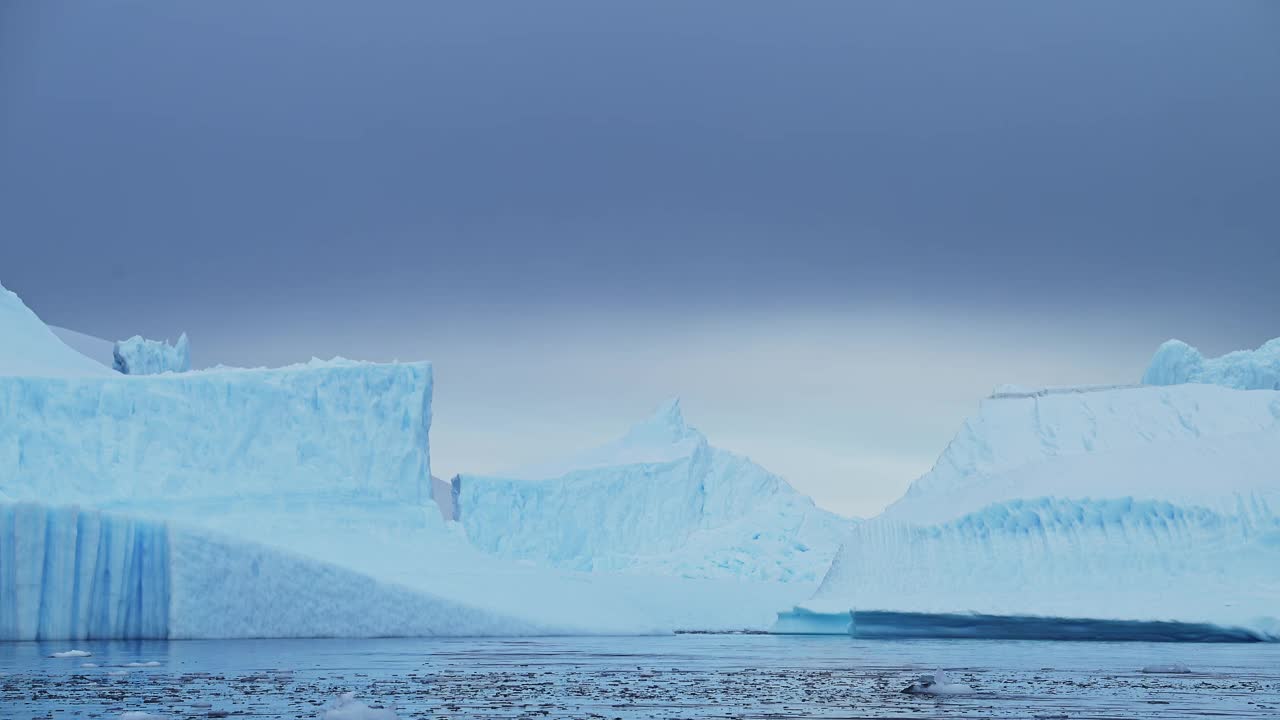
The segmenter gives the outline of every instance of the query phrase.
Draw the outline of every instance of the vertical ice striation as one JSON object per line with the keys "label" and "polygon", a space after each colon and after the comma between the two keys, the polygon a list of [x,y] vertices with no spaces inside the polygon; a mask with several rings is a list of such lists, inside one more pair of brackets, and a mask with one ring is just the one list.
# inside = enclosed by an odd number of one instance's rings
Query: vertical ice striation
{"label": "vertical ice striation", "polygon": [[182,333],[175,345],[170,345],[166,342],[146,339],[136,335],[126,340],[116,342],[113,351],[113,366],[118,372],[129,375],[150,375],[168,372],[186,372],[191,370],[189,343],[186,333]]}
{"label": "vertical ice striation", "polygon": [[84,512],[74,508],[52,508],[31,504],[0,504],[0,640],[163,638],[168,637],[169,609],[169,543],[165,525],[96,512]]}
{"label": "vertical ice striation", "polygon": [[1154,356],[1143,378],[1143,383],[1153,385],[1170,385],[1186,383],[1214,384],[1239,389],[1257,389],[1280,390],[1280,337],[1265,343],[1257,349],[1236,351],[1219,357],[1206,359],[1197,349],[1179,340],[1170,340],[1161,345]]}

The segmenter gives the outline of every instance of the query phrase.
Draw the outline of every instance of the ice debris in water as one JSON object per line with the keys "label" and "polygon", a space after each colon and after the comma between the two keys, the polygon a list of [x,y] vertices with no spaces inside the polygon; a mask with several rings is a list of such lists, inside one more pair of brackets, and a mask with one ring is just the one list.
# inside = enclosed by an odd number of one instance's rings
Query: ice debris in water
{"label": "ice debris in water", "polygon": [[95,663],[90,662],[80,663],[80,668],[96,668],[99,666]]}
{"label": "ice debris in water", "polygon": [[1173,663],[1171,664],[1160,664],[1148,665],[1142,668],[1141,672],[1152,674],[1186,674],[1191,673],[1190,667],[1182,663]]}
{"label": "ice debris in water", "polygon": [[52,653],[49,657],[58,658],[73,658],[88,657],[92,655],[92,653],[88,651],[76,649],[65,651]]}
{"label": "ice debris in water", "polygon": [[354,692],[346,692],[334,700],[322,710],[319,716],[319,720],[398,720],[395,705],[385,708],[379,708],[371,707],[355,699]]}
{"label": "ice debris in water", "polygon": [[125,711],[120,716],[120,720],[164,720],[164,716],[157,715],[140,711]]}
{"label": "ice debris in water", "polygon": [[133,662],[125,663],[123,667],[158,667],[162,664],[157,661],[149,661],[147,662]]}
{"label": "ice debris in water", "polygon": [[939,695],[961,694],[973,692],[969,686],[957,683],[951,683],[944,670],[938,669],[932,674],[923,675],[900,692],[914,694]]}

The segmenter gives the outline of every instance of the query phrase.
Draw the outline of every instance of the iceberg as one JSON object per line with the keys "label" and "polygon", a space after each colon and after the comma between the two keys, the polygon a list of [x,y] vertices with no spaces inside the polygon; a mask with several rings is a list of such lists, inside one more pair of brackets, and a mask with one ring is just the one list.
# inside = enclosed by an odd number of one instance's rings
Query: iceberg
{"label": "iceberg", "polygon": [[164,341],[149,340],[136,335],[128,339],[116,342],[113,351],[113,368],[122,374],[133,375],[148,375],[169,372],[188,372],[191,368],[189,342],[186,334],[182,332],[176,344],[171,345]]}
{"label": "iceberg", "polygon": [[785,582],[816,582],[826,570],[844,534],[854,522],[818,508],[783,480],[742,456],[712,447],[702,433],[686,424],[678,401],[672,400],[616,441],[544,468],[558,476],[530,480],[460,475],[454,478],[451,509],[474,546],[501,557],[580,571],[621,571],[698,578],[730,578]]}
{"label": "iceberg", "polygon": [[226,368],[151,375],[120,375],[65,346],[11,293],[0,298],[0,382],[0,639],[174,638],[665,633],[683,629],[718,630],[767,629],[777,608],[794,604],[813,592],[818,579],[788,583],[754,582],[740,578],[680,578],[538,566],[478,550],[453,518],[453,485],[431,479],[429,437],[433,380],[429,363],[372,364],[336,359],[273,369]]}
{"label": "iceberg", "polygon": [[69,329],[50,325],[49,328],[55,336],[72,349],[89,358],[108,367],[112,367],[115,343],[95,336]]}
{"label": "iceberg", "polygon": [[1157,351],[1143,377],[1143,383],[1153,385],[1172,385],[1186,383],[1205,383],[1240,389],[1280,390],[1280,337],[1265,343],[1255,350],[1244,350],[1232,352],[1217,358],[1204,358],[1200,351],[1184,342],[1175,339],[1165,342]]}
{"label": "iceberg", "polygon": [[0,376],[55,377],[100,377],[112,375],[110,369],[74,350],[56,336],[22,301],[17,295],[0,285]]}
{"label": "iceberg", "polygon": [[1096,386],[1087,388],[999,389],[964,425],[933,467],[884,513],[853,528],[814,597],[779,616],[775,632],[850,632],[858,636],[1006,637],[1215,640],[1280,639],[1280,575],[1280,420],[1280,392],[1184,383],[1165,387]]}

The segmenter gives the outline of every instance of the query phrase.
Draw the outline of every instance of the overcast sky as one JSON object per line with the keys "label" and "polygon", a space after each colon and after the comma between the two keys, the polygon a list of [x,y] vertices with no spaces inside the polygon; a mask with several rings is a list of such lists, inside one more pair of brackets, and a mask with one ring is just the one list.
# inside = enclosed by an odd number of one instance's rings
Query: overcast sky
{"label": "overcast sky", "polygon": [[196,364],[282,364],[315,356],[433,360],[438,378],[432,446],[435,473],[490,472],[549,459],[612,438],[673,394],[714,444],[747,454],[838,512],[874,514],[924,471],[995,383],[1135,382],[1159,341],[1176,336],[1215,354],[1280,336],[1280,3],[1266,1],[736,2],[7,2],[0,3],[0,279],[49,322],[109,338],[190,334]]}

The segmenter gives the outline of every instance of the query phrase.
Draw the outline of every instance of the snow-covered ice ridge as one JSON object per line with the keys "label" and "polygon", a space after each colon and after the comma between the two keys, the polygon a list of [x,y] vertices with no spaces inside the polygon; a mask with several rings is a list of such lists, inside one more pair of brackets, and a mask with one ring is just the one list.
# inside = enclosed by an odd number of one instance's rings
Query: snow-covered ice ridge
{"label": "snow-covered ice ridge", "polygon": [[182,333],[175,345],[171,345],[164,341],[149,340],[136,335],[128,339],[116,342],[113,351],[113,368],[120,373],[132,375],[148,375],[169,372],[185,372],[191,369],[189,341],[186,334]]}
{"label": "snow-covered ice ridge", "polygon": [[[929,471],[883,514],[854,528],[813,599],[780,616],[780,631],[837,632],[850,628],[850,613],[914,614],[912,632],[921,632],[919,617],[937,618],[939,632],[955,632],[955,618],[974,613],[988,619],[968,626],[972,632],[1009,632],[990,617],[1045,621],[1040,630],[1082,620],[1110,622],[1135,636],[1204,635],[1206,626],[1250,638],[1280,639],[1280,467],[1280,392],[1197,384],[1165,386],[1059,389],[1049,392],[1002,392],[982,403]],[[1162,622],[1179,622],[1183,630],[1171,629]]]}
{"label": "snow-covered ice ridge", "polygon": [[1280,337],[1265,343],[1256,350],[1243,350],[1229,353],[1220,357],[1207,359],[1195,348],[1179,340],[1166,341],[1156,352],[1143,378],[1144,383],[1154,385],[1171,385],[1185,383],[1206,383],[1241,389],[1257,389],[1280,390]]}
{"label": "snow-covered ice ridge", "polygon": [[703,434],[686,424],[677,401],[672,401],[618,440],[542,470],[564,473],[552,478],[510,479],[461,475],[453,479],[454,511],[472,544],[503,557],[532,561],[574,570],[647,572],[697,578],[744,578],[774,581],[817,581],[826,570],[841,539],[854,522],[820,509],[780,478],[741,456],[710,446]]}

